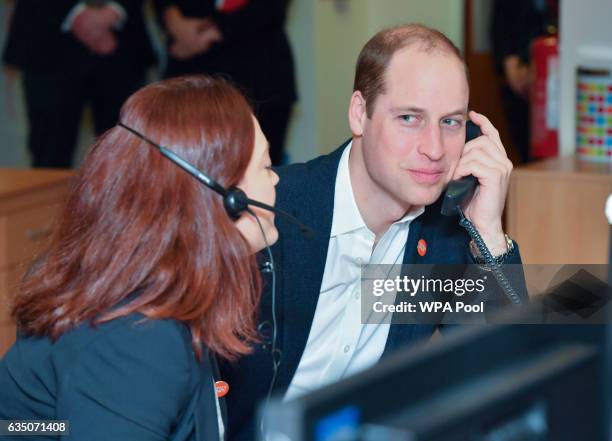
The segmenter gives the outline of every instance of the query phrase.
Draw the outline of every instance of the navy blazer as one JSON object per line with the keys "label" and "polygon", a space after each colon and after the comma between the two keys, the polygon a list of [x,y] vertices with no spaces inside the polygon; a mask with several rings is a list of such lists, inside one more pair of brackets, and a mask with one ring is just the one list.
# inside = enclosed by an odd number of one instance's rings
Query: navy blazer
{"label": "navy blazer", "polygon": [[[308,338],[317,303],[324,271],[332,223],[336,175],[341,155],[348,141],[334,152],[307,162],[278,168],[279,179],[276,206],[289,212],[316,231],[314,238],[308,239],[293,225],[277,215],[276,222],[280,238],[273,248],[277,277],[277,296],[278,342],[281,350],[280,365],[274,387],[275,394],[283,394],[288,388],[299,363]],[[266,397],[272,378],[272,360],[270,351],[271,317],[271,293],[265,292],[261,301],[259,330],[263,340],[251,355],[242,358],[234,364],[221,364],[221,377],[230,384],[230,392],[225,398],[228,411],[227,435],[229,440],[250,440],[256,437],[254,422],[256,407]],[[465,230],[459,226],[457,217],[445,217],[440,214],[439,200],[411,223],[403,263],[408,264],[425,264],[438,263],[459,264],[474,263],[468,248],[470,238]],[[430,337],[435,329],[435,325],[406,325],[392,324],[382,357]],[[417,252],[417,244],[420,238],[427,242],[427,253],[421,257]],[[521,263],[518,249],[510,263]]]}
{"label": "navy blazer", "polygon": [[[214,394],[213,376],[214,366],[207,350],[199,363],[192,350],[190,331],[183,323],[171,319],[157,320],[143,320],[144,316],[135,313],[97,326],[82,325],[64,334],[54,344],[46,337],[20,337],[0,362],[0,419],[68,420],[70,425],[67,440],[152,440],[195,440],[202,441],[219,440],[217,412]],[[22,438],[39,441],[57,439],[53,437],[34,436]]]}

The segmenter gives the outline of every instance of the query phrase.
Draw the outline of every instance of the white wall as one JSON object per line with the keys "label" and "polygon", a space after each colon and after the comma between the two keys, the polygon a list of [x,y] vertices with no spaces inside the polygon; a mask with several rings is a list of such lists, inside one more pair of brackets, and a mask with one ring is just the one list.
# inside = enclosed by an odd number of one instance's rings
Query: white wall
{"label": "white wall", "polygon": [[368,35],[371,36],[383,28],[399,24],[414,22],[425,24],[442,31],[461,49],[463,45],[463,1],[453,0],[436,0],[432,1],[420,0],[366,0],[368,7]]}
{"label": "white wall", "polygon": [[585,45],[612,46],[612,0],[561,0],[560,13],[560,34],[561,90],[560,105],[561,109],[560,116],[560,155],[575,154],[575,95],[577,52],[578,48]]}
{"label": "white wall", "polygon": [[[0,69],[0,167],[12,167],[23,168],[28,166],[29,161],[29,157],[27,153],[25,136],[27,125],[25,115],[25,106],[23,100],[23,95],[20,78],[16,77],[11,81],[4,69]],[[0,23],[7,23],[8,10],[11,6],[4,2],[0,2]],[[4,48],[6,36],[6,26],[0,26],[0,50]]]}
{"label": "white wall", "polygon": [[349,137],[350,133],[348,128],[347,113],[348,103],[352,90],[355,62],[359,52],[367,38],[366,34],[368,19],[367,0],[349,0],[345,12],[339,12],[334,2],[329,0],[317,1],[317,9],[315,29],[315,38],[317,54],[316,71],[316,94],[317,147],[318,153],[325,153],[332,150]]}
{"label": "white wall", "polygon": [[302,162],[316,156],[316,148],[317,142],[314,130],[315,124],[315,98],[313,93],[316,84],[314,66],[315,60],[313,31],[314,23],[315,2],[299,0],[292,2],[288,12],[287,30],[291,46],[293,50],[297,81],[298,93],[298,101],[294,107],[287,137],[287,149],[291,158],[292,162]]}

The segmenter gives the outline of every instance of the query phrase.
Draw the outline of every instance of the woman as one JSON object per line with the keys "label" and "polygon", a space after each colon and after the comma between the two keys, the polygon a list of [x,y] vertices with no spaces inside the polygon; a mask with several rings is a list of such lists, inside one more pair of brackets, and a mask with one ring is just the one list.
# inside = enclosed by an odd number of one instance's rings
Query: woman
{"label": "woman", "polygon": [[[0,419],[69,420],[71,439],[102,440],[211,440],[224,436],[211,372],[214,355],[230,360],[249,351],[249,343],[256,341],[255,316],[261,282],[253,253],[278,239],[272,212],[252,208],[263,226],[247,213],[235,221],[226,214],[221,197],[207,188],[124,127],[116,126],[104,134],[90,151],[80,171],[45,256],[31,270],[15,300],[12,312],[20,327],[20,337],[0,363]],[[184,77],[149,85],[132,95],[122,108],[120,122],[161,144],[226,186],[238,185],[251,198],[273,205],[278,177],[271,169],[267,143],[245,99],[226,82],[202,77]]]}

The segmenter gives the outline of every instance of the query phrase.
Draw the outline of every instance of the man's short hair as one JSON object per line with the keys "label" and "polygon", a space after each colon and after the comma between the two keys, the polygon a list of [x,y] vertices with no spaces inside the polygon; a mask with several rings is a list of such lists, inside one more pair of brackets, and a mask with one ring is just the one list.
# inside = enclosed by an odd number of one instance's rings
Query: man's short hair
{"label": "man's short hair", "polygon": [[392,57],[396,52],[410,46],[417,46],[422,50],[426,52],[438,51],[456,56],[465,67],[465,63],[457,46],[441,32],[420,24],[405,24],[382,30],[372,37],[362,49],[357,60],[356,70],[353,91],[360,91],[366,102],[366,113],[369,119],[372,115],[376,98],[381,94],[385,93],[385,73]]}

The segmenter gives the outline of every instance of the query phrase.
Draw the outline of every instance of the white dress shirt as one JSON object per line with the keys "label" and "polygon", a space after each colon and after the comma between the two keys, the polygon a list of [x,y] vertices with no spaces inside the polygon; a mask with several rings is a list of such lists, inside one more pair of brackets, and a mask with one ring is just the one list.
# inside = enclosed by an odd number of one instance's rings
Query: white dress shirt
{"label": "white dress shirt", "polygon": [[358,209],[352,189],[348,161],[352,143],[345,148],[341,158],[336,179],[333,218],[326,263],[319,296],[309,337],[297,369],[284,398],[289,400],[372,366],[380,359],[385,347],[390,324],[361,324],[361,264],[401,264],[411,221],[424,212],[424,207],[415,207],[401,219],[392,224],[380,239],[374,249],[375,234],[368,229]]}
{"label": "white dress shirt", "polygon": [[219,432],[220,441],[223,441],[225,438],[225,428],[221,412],[219,400],[218,396],[216,392],[216,385],[214,379],[213,380],[213,389],[215,393],[215,399],[217,415],[218,430]]}

